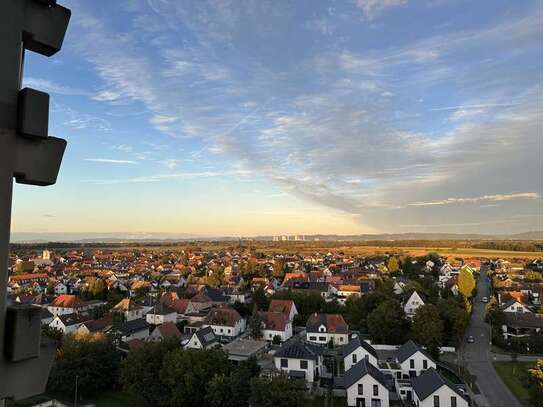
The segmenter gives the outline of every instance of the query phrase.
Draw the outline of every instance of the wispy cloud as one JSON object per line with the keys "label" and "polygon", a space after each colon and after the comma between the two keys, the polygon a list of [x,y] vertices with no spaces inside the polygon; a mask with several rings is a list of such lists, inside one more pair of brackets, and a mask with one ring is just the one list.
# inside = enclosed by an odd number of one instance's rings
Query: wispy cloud
{"label": "wispy cloud", "polygon": [[23,87],[30,87],[44,92],[63,95],[70,96],[89,96],[92,94],[90,92],[83,89],[71,87],[64,85],[59,84],[50,80],[40,78],[30,77],[25,77]]}
{"label": "wispy cloud", "polygon": [[367,18],[372,19],[384,12],[386,10],[395,7],[401,6],[407,4],[407,0],[357,0],[357,6],[362,10],[364,14]]}
{"label": "wispy cloud", "polygon": [[508,201],[520,199],[539,199],[540,195],[534,192],[527,193],[502,194],[486,196],[467,198],[448,198],[443,200],[439,200],[427,202],[419,202],[409,203],[408,206],[436,206],[456,204],[472,203],[487,202],[495,202]]}
{"label": "wispy cloud", "polygon": [[136,161],[128,160],[112,159],[106,158],[84,158],[84,161],[101,163],[122,164],[137,164],[137,162]]}

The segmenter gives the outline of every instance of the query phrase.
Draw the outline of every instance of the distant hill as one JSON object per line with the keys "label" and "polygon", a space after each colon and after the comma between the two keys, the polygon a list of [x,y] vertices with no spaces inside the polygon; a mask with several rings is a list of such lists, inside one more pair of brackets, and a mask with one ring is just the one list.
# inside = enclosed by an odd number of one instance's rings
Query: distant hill
{"label": "distant hill", "polygon": [[[71,242],[84,243],[103,243],[142,242],[179,241],[195,240],[208,241],[237,241],[240,237],[224,236],[211,236],[183,233],[133,233],[123,232],[101,233],[53,233],[31,232],[12,232],[11,237],[11,243]],[[416,233],[382,234],[338,235],[328,235],[324,234],[314,235],[305,235],[305,240],[338,241],[373,241],[446,240],[543,240],[543,231],[531,231],[517,234],[505,235],[468,234],[441,233]],[[243,239],[266,240],[272,240],[274,236],[252,236]]]}

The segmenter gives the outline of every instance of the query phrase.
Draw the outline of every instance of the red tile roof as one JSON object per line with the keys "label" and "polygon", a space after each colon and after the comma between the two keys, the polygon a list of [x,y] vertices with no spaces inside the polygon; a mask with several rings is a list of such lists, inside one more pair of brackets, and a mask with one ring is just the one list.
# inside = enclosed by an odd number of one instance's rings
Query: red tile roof
{"label": "red tile roof", "polygon": [[65,294],[66,295],[61,295],[54,299],[52,303],[49,305],[56,307],[65,307],[70,308],[79,307],[83,305],[83,302],[77,297],[78,296]]}
{"label": "red tile roof", "polygon": [[261,312],[260,315],[265,325],[265,329],[272,330],[281,331],[285,331],[286,327],[288,323],[288,318],[285,314],[278,312]]}
{"label": "red tile roof", "polygon": [[273,299],[275,300],[271,300],[268,310],[268,312],[276,312],[283,313],[287,318],[290,316],[291,310],[295,303],[291,300],[281,300]]}

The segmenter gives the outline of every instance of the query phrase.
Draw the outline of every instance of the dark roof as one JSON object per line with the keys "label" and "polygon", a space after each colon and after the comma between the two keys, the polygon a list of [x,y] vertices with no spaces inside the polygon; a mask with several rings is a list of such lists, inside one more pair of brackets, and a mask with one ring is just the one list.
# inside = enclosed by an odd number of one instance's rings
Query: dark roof
{"label": "dark roof", "polygon": [[387,381],[385,377],[382,372],[370,363],[366,359],[362,359],[362,360],[353,366],[345,372],[344,381],[344,385],[346,389],[355,383],[361,378],[368,374],[384,386],[387,387]]}
{"label": "dark roof", "polygon": [[323,350],[320,346],[298,341],[293,341],[285,343],[275,354],[274,357],[287,358],[301,359],[310,360],[317,360],[319,356],[323,354]]}
{"label": "dark roof", "polygon": [[505,325],[516,328],[543,328],[543,318],[539,316],[541,314],[536,314],[527,312],[523,313],[520,312],[516,313],[508,312],[504,312]]}
{"label": "dark roof", "polygon": [[161,315],[165,315],[173,313],[176,313],[176,311],[165,304],[159,303],[154,306],[146,313],[148,314]]}
{"label": "dark roof", "polygon": [[62,321],[65,326],[69,326],[79,324],[90,320],[91,318],[88,316],[81,314],[75,313],[72,313],[68,314],[58,315],[58,318]]}
{"label": "dark roof", "polygon": [[369,343],[364,340],[361,340],[359,336],[357,336],[341,348],[343,356],[345,357],[354,352],[357,348],[361,347],[374,357],[378,359],[378,355],[375,349]]}
{"label": "dark roof", "polygon": [[401,363],[409,358],[418,351],[419,351],[428,358],[433,361],[433,359],[423,348],[418,346],[416,343],[410,340],[396,350],[396,356],[397,360]]}
{"label": "dark roof", "polygon": [[452,390],[456,393],[462,398],[465,399],[465,397],[458,391],[456,387],[442,376],[434,369],[430,368],[422,373],[422,374],[412,379],[412,386],[419,399],[419,400],[423,401],[444,385],[448,386]]}
{"label": "dark roof", "polygon": [[211,327],[208,326],[195,332],[194,335],[196,335],[203,347],[206,347],[218,341]]}
{"label": "dark roof", "polygon": [[149,325],[144,318],[140,318],[139,319],[135,319],[124,323],[120,326],[120,331],[124,336],[147,329],[148,330],[149,329]]}
{"label": "dark roof", "polygon": [[222,290],[217,289],[209,287],[205,289],[204,293],[210,298],[212,302],[228,302],[228,298],[227,297]]}
{"label": "dark roof", "polygon": [[45,307],[42,307],[41,310],[41,319],[52,318],[55,316]]}

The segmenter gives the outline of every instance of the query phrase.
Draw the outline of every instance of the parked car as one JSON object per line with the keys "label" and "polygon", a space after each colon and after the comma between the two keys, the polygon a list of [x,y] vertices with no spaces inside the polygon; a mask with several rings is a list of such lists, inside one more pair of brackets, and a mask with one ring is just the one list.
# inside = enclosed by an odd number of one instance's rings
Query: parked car
{"label": "parked car", "polygon": [[488,298],[487,297],[483,297],[482,300],[483,303],[488,303]]}
{"label": "parked car", "polygon": [[474,343],[474,338],[471,334],[469,337],[468,335],[467,342],[470,343]]}

